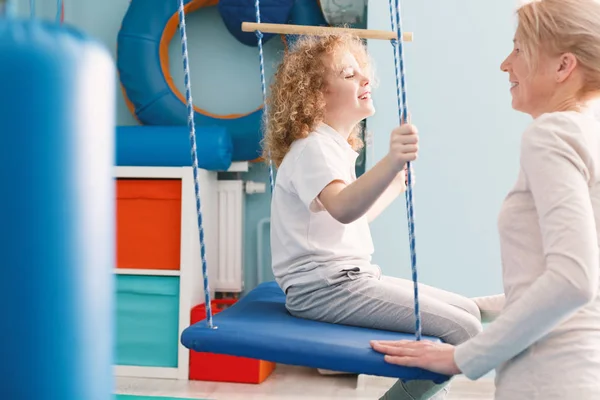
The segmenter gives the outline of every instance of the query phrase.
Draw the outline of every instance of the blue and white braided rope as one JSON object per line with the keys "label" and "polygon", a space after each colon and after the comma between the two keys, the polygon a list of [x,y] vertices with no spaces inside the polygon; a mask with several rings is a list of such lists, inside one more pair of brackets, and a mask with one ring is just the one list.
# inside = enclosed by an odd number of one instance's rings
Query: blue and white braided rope
{"label": "blue and white braided rope", "polygon": [[[260,64],[260,70],[261,82],[263,97],[263,113],[264,117],[262,120],[266,122],[267,110],[267,102],[266,83],[264,67],[263,42],[262,43],[263,33],[257,30],[256,33],[258,41],[259,56]],[[269,165],[269,181],[272,195],[273,191],[273,184],[274,186],[272,161],[269,152],[269,157],[268,161]],[[259,23],[261,22],[260,9],[260,0],[255,0],[256,22]]]}
{"label": "blue and white braided rope", "polygon": [[[406,90],[403,43],[401,19],[401,10],[399,0],[395,0],[395,8],[391,0],[389,0],[392,29],[397,32],[397,40],[391,40],[394,47],[394,54],[396,73],[397,93],[399,109],[399,117],[400,123],[408,122],[408,112]],[[411,268],[414,291],[415,323],[415,336],[417,341],[421,340],[422,336],[421,318],[420,311],[417,268],[416,245],[414,229],[414,215],[412,185],[412,170],[411,163],[408,161],[406,170],[407,178],[407,189],[405,194],[407,214]]]}
{"label": "blue and white braided rope", "polygon": [[187,109],[188,114],[187,121],[190,132],[191,152],[196,202],[197,217],[197,221],[199,232],[200,248],[204,286],[207,321],[209,328],[213,328],[213,317],[212,312],[206,255],[204,240],[204,233],[202,221],[202,211],[199,184],[198,164],[196,142],[193,101],[192,96],[188,57],[186,28],[185,17],[184,0],[179,0],[179,22],[182,50],[185,87],[186,91]]}
{"label": "blue and white braided rope", "polygon": [[[397,85],[397,102],[399,113],[403,112],[402,111],[402,101],[400,91],[400,69],[398,63],[399,63],[398,48],[398,39],[392,39],[391,42],[394,54],[395,74],[396,81]],[[393,31],[396,30],[396,25],[395,12],[392,0],[389,1],[390,11],[390,17],[392,29]],[[400,118],[402,122],[402,115],[400,114]]]}

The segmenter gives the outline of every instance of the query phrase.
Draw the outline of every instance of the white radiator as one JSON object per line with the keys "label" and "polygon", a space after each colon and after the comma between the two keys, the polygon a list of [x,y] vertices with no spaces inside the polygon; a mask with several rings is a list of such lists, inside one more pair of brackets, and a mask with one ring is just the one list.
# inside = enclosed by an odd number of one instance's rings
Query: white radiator
{"label": "white radiator", "polygon": [[217,211],[218,215],[217,230],[217,264],[218,270],[215,279],[211,282],[212,290],[222,292],[241,292],[243,288],[243,244],[244,192],[244,182],[240,180],[224,180],[218,182],[218,188]]}

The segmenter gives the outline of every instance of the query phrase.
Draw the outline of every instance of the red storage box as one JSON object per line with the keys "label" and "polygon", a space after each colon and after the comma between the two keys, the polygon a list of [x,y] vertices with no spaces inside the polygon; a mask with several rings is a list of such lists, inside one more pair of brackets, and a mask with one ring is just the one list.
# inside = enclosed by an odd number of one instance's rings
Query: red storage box
{"label": "red storage box", "polygon": [[181,198],[182,184],[181,179],[131,179],[119,178],[116,183],[117,204],[116,204],[117,268],[125,269],[180,270],[181,229]]}
{"label": "red storage box", "polygon": [[[261,383],[271,374],[275,367],[275,363],[267,361],[235,356],[190,351],[190,358],[189,379],[194,380],[224,382],[243,383]],[[193,307],[191,314],[191,324],[196,323],[206,318],[206,312],[204,303]],[[213,315],[219,312],[228,306],[235,303],[236,299],[216,299],[211,301]]]}

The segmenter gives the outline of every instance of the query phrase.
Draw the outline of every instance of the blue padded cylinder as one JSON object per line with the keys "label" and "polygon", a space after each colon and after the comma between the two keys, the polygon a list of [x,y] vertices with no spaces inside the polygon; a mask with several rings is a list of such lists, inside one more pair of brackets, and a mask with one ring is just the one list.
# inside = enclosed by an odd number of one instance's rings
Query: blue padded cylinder
{"label": "blue padded cylinder", "polygon": [[[186,125],[180,126],[143,126],[118,126],[116,132],[116,161],[118,166],[192,166],[189,129]],[[233,146],[231,137],[224,127],[213,126],[215,127],[200,127],[196,129],[197,154],[198,158],[198,167],[207,170],[224,171],[231,167]]]}
{"label": "blue padded cylinder", "polygon": [[103,47],[78,31],[38,21],[0,20],[0,130],[3,136],[0,151],[0,219],[3,232],[0,244],[0,304],[2,308],[2,323],[0,331],[0,399],[22,400],[39,399],[81,400],[85,399],[112,400],[113,325],[115,236],[114,183],[112,176],[114,157],[116,70],[110,55]]}

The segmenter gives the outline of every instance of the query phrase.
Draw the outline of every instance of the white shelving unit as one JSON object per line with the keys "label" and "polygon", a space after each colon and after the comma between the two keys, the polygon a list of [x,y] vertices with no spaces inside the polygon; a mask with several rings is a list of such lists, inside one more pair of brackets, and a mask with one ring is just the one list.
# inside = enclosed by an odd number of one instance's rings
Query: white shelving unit
{"label": "white shelving unit", "polygon": [[[202,270],[193,177],[192,167],[133,167],[121,166],[114,169],[114,176],[118,179],[181,179],[181,225],[180,264],[178,270],[134,269],[115,269],[114,273],[118,275],[158,276],[179,277],[178,328],[178,339],[184,329],[189,326],[190,312],[193,306],[204,303],[204,296]],[[218,276],[218,195],[219,184],[216,171],[201,170],[199,172],[200,192],[203,215],[203,226],[205,233],[206,256],[210,277]],[[182,346],[178,340],[177,367],[173,368],[126,365],[114,365],[114,372],[116,376],[176,379],[187,380],[189,375],[189,350]],[[227,171],[239,172],[248,171],[248,162],[233,163]],[[211,291],[215,290],[211,285]]]}

